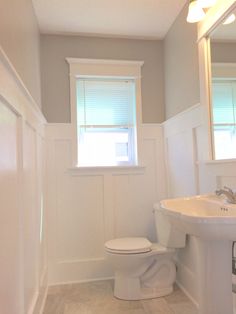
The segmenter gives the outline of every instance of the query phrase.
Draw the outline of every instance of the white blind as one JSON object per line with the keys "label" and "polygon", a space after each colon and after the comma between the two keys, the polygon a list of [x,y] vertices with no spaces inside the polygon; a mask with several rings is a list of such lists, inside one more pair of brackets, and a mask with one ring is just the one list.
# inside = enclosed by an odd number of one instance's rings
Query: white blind
{"label": "white blind", "polygon": [[236,106],[236,82],[232,81],[224,82],[220,82],[214,81],[213,84],[212,94],[213,98],[213,120],[214,124],[235,124]]}
{"label": "white blind", "polygon": [[134,80],[89,79],[79,78],[77,81],[77,120],[78,125],[89,126],[105,126],[107,125],[116,127],[117,126],[133,126],[135,122],[135,89]]}

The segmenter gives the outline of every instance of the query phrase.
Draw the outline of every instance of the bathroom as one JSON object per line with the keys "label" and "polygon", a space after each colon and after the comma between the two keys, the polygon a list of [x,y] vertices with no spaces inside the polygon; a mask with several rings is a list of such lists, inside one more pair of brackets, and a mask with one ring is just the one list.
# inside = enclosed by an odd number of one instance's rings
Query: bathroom
{"label": "bathroom", "polygon": [[[167,10],[162,21],[164,36],[155,31],[147,33],[136,21],[137,32],[121,36],[118,31],[107,33],[102,29],[97,32],[85,30],[73,35],[69,30],[56,29],[49,31],[50,9],[50,3],[40,0],[2,0],[0,14],[0,91],[0,147],[1,217],[0,239],[2,249],[0,283],[0,314],[42,314],[47,295],[54,287],[54,293],[64,285],[80,284],[101,285],[115,277],[112,267],[104,254],[104,243],[108,240],[121,237],[146,237],[152,242],[157,241],[154,220],[153,205],[163,199],[209,193],[225,186],[236,188],[235,160],[231,159],[214,161],[210,158],[211,146],[208,117],[209,79],[206,73],[206,65],[208,58],[206,51],[206,37],[215,25],[236,8],[233,0],[218,0],[214,6],[207,11],[204,19],[198,23],[186,23],[189,1],[159,1],[174,4],[170,15]],[[76,167],[76,134],[71,103],[73,91],[70,87],[74,62],[69,62],[76,58],[81,59],[104,60],[104,67],[107,60],[129,61],[125,67],[133,63],[140,68],[137,77],[139,89],[137,117],[139,126],[137,134],[138,146],[138,165],[129,167]],[[199,302],[197,267],[197,246],[195,237],[188,236],[185,248],[179,249],[176,258],[178,287],[187,297],[194,311]],[[71,9],[62,1],[60,20]],[[158,302],[165,302],[156,298],[152,309],[158,313]],[[142,309],[134,307],[129,313],[143,313]],[[73,307],[70,313],[84,313]],[[174,303],[172,312],[181,305]],[[150,1],[151,8],[155,8],[156,2]],[[165,19],[171,16],[172,20],[165,24]],[[214,63],[219,56],[214,52]],[[236,61],[228,58],[230,64]],[[150,21],[146,16],[145,25]]]}

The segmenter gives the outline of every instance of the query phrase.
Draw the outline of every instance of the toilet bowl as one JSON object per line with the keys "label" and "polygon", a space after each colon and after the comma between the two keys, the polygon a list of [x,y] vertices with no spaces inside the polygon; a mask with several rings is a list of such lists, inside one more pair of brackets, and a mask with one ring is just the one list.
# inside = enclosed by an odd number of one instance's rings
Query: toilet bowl
{"label": "toilet bowl", "polygon": [[129,300],[137,300],[154,298],[164,296],[170,294],[173,290],[173,286],[176,276],[176,267],[173,259],[177,248],[185,247],[185,235],[174,229],[170,226],[167,220],[160,213],[156,204],[154,208],[157,235],[160,243],[152,243],[147,239],[142,237],[120,238],[110,240],[105,243],[105,248],[106,256],[113,266],[115,272],[114,289],[114,296],[120,299]]}

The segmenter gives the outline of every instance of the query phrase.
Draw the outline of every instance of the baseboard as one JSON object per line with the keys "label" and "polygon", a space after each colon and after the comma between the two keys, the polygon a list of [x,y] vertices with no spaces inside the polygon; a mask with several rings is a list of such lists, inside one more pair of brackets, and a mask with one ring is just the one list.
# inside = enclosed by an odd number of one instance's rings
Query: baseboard
{"label": "baseboard", "polygon": [[51,287],[59,285],[74,284],[82,283],[93,282],[103,281],[110,280],[114,280],[114,277],[112,276],[110,277],[104,277],[92,279],[82,280],[76,280],[70,281],[60,282],[52,284],[51,284],[47,287]]}
{"label": "baseboard", "polygon": [[39,297],[39,293],[38,290],[36,290],[33,296],[29,307],[27,311],[27,314],[36,314],[35,311],[36,305]]}
{"label": "baseboard", "polygon": [[48,285],[44,290],[43,296],[41,300],[40,302],[39,300],[39,310],[36,309],[36,311],[34,311],[34,314],[43,314],[44,308],[46,302],[48,291]]}
{"label": "baseboard", "polygon": [[48,280],[49,285],[54,285],[70,283],[95,281],[110,278],[113,276],[113,271],[111,266],[107,260],[103,258],[97,259],[84,260],[72,261],[65,261],[59,262],[49,263],[49,282]]}
{"label": "baseboard", "polygon": [[181,290],[183,291],[185,295],[189,298],[196,307],[199,308],[199,304],[198,303],[192,296],[185,288],[177,279],[176,282],[177,285],[180,289]]}
{"label": "baseboard", "polygon": [[48,289],[47,278],[47,269],[45,269],[41,277],[40,284],[40,288],[37,296],[37,300],[36,300],[34,308],[32,312],[32,314],[42,314],[44,309],[44,306],[46,301]]}
{"label": "baseboard", "polygon": [[179,262],[178,263],[178,268],[176,282],[179,287],[187,296],[196,306],[196,307],[200,306],[198,305],[197,296],[197,287],[195,283],[195,286],[192,284],[197,282],[196,281],[196,274],[194,273],[187,267],[183,264]]}

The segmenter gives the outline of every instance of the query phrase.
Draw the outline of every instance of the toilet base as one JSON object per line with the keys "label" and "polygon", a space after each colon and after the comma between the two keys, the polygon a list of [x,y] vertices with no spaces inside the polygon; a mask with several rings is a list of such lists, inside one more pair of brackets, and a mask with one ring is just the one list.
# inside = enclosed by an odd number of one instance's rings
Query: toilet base
{"label": "toilet base", "polygon": [[173,287],[172,285],[168,287],[144,287],[140,286],[140,282],[139,278],[129,277],[125,277],[117,275],[116,275],[115,279],[114,296],[119,299],[126,300],[139,300],[150,299],[154,298],[161,297],[171,294],[173,291]]}

